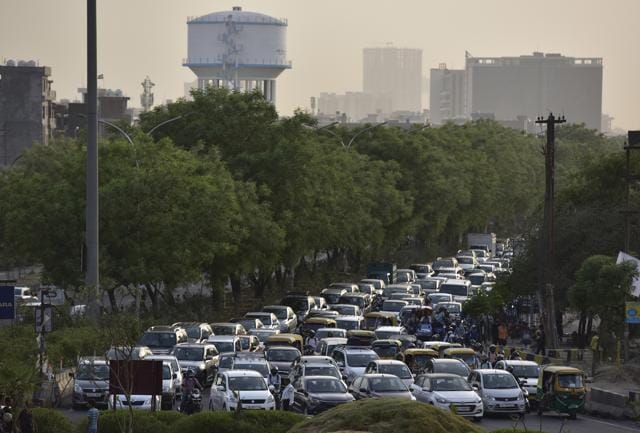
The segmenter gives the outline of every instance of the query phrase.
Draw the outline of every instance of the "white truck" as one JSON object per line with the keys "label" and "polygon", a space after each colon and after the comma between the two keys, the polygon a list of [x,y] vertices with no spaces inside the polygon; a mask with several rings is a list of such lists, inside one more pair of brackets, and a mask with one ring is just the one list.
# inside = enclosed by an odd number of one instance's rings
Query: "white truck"
{"label": "white truck", "polygon": [[495,257],[496,253],[496,233],[467,233],[467,249],[484,249],[491,253],[491,255]]}

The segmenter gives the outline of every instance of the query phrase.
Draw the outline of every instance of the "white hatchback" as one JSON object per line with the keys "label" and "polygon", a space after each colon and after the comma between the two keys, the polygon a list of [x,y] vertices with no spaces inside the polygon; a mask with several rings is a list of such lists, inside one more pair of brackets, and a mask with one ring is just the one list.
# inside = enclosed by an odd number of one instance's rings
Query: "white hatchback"
{"label": "white hatchback", "polygon": [[250,370],[229,370],[217,375],[212,386],[209,402],[209,410],[216,410],[235,411],[239,404],[243,410],[275,410],[275,398],[267,386],[261,374],[256,371]]}

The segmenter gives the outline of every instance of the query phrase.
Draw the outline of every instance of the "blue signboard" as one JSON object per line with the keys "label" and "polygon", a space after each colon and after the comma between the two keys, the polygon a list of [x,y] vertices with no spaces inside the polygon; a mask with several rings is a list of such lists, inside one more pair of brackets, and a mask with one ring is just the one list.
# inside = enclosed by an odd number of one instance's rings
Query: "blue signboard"
{"label": "blue signboard", "polygon": [[640,324],[640,302],[626,302],[625,307],[625,323],[630,324]]}
{"label": "blue signboard", "polygon": [[15,319],[16,314],[15,297],[15,290],[14,286],[0,286],[0,320],[11,320]]}

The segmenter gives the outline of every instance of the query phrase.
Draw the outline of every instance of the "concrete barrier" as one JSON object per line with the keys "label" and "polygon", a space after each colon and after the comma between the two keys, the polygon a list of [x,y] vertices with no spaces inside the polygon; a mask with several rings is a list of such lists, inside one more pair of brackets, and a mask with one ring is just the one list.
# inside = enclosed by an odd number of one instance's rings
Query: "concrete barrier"
{"label": "concrete barrier", "polygon": [[589,413],[600,416],[621,419],[635,419],[637,416],[635,407],[631,402],[631,394],[639,394],[634,392],[627,395],[620,393],[610,391],[597,387],[591,387],[587,395],[585,406],[585,410]]}

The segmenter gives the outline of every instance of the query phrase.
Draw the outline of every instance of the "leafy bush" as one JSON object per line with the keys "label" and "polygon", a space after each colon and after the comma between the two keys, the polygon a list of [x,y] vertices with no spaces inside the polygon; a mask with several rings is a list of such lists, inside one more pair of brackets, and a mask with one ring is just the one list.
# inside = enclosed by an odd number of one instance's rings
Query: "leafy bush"
{"label": "leafy bush", "polygon": [[255,412],[251,411],[244,411],[238,414],[225,412],[204,412],[182,418],[172,426],[171,433],[207,433],[211,432],[220,433],[251,433],[255,432],[266,433],[286,433],[290,428],[303,419],[301,415],[288,412],[276,411]]}
{"label": "leafy bush", "polygon": [[39,433],[68,433],[72,431],[73,427],[69,419],[59,412],[51,409],[41,408],[36,408],[32,409],[35,430]]}
{"label": "leafy bush", "polygon": [[395,399],[367,399],[339,406],[310,419],[304,421],[290,429],[287,433],[325,433],[348,430],[363,431],[374,433],[424,433],[427,425],[429,433],[479,433],[485,431],[470,422],[449,412],[418,402]]}
{"label": "leafy bush", "polygon": [[503,429],[494,430],[490,433],[545,433],[547,432],[536,430],[530,430],[518,429],[510,428],[507,428]]}
{"label": "leafy bush", "polygon": [[[171,433],[170,426],[179,419],[184,417],[184,415],[173,411],[149,412],[133,411],[133,431],[136,433]],[[124,411],[105,411],[100,413],[98,421],[98,433],[122,433],[124,427],[128,421],[128,412]],[[87,420],[84,420],[77,425],[76,433],[84,433],[87,431]]]}

